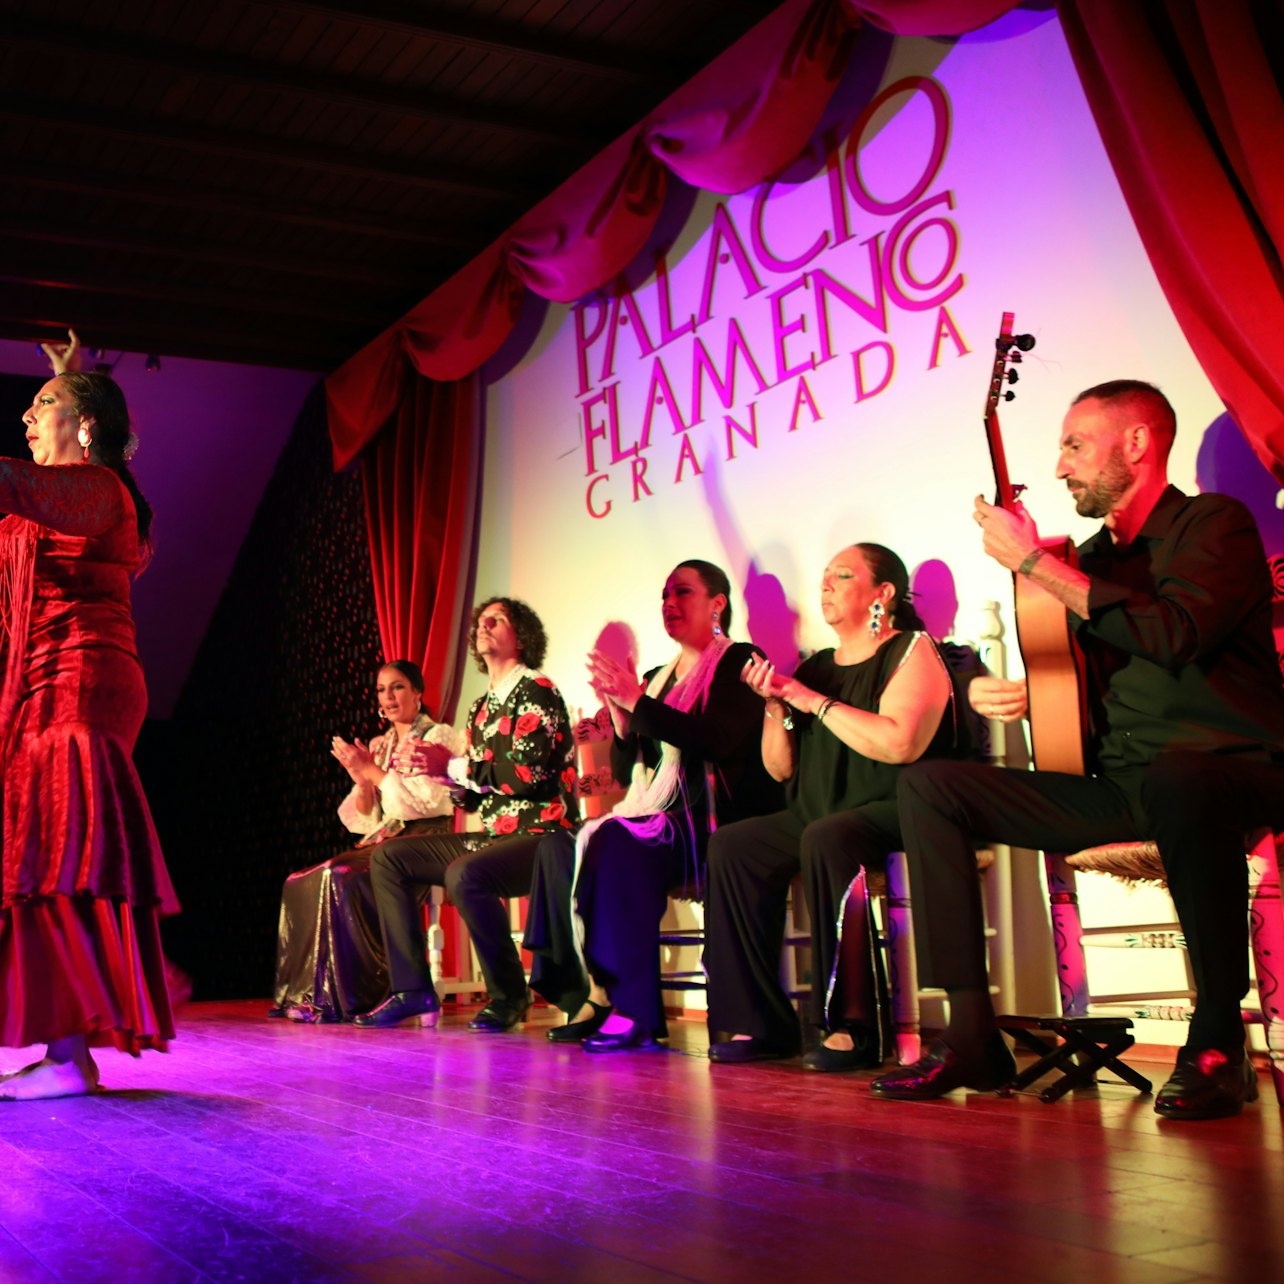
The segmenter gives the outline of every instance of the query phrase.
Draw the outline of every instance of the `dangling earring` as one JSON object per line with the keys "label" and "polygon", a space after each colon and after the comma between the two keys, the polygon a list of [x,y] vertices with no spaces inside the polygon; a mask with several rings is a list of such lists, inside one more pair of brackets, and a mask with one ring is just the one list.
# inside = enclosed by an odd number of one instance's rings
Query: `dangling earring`
{"label": "dangling earring", "polygon": [[387,711],[387,710],[380,706],[378,712],[379,719],[386,721],[390,720],[390,716]]}
{"label": "dangling earring", "polygon": [[882,618],[886,610],[880,601],[874,601],[869,608],[869,621],[867,627],[869,635],[873,638],[878,638],[883,630]]}
{"label": "dangling earring", "polygon": [[720,625],[720,611],[714,609],[712,617],[712,631],[715,638],[723,636],[723,632]]}
{"label": "dangling earring", "polygon": [[86,427],[82,426],[78,431],[77,438],[78,444],[83,448],[83,458],[88,461],[90,453],[89,449],[92,444],[92,438],[89,431]]}

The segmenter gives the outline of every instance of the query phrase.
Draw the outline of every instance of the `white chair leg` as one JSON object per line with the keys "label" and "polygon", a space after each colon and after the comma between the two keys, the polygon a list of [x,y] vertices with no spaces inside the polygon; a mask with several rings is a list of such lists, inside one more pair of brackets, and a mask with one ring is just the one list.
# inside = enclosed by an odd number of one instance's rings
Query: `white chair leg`
{"label": "white chair leg", "polygon": [[1260,1003],[1273,1082],[1278,1102],[1284,1105],[1284,975],[1284,907],[1281,902],[1280,880],[1275,836],[1266,830],[1255,842],[1249,855],[1249,925]]}
{"label": "white chair leg", "polygon": [[907,863],[903,852],[892,852],[887,860],[887,952],[888,976],[897,1059],[900,1064],[912,1064],[921,1055],[920,1020],[917,972],[911,913],[911,903]]}
{"label": "white chair leg", "polygon": [[[440,922],[442,906],[444,902],[444,890],[434,886],[424,910],[427,918],[426,932],[427,953],[431,977],[434,989],[441,984],[443,973],[444,947],[444,932]],[[437,1026],[439,1014],[433,1013],[419,1018],[419,1023],[424,1026]]]}

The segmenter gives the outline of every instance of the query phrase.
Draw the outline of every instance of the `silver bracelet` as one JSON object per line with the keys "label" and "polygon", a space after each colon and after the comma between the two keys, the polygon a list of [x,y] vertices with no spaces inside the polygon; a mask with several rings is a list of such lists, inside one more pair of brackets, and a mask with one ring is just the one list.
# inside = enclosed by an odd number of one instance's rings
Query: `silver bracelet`
{"label": "silver bracelet", "polygon": [[771,713],[769,703],[764,703],[764,711],[767,717],[777,722],[787,730],[792,731],[795,726],[792,713],[787,704],[785,707],[786,711],[783,718],[777,716]]}

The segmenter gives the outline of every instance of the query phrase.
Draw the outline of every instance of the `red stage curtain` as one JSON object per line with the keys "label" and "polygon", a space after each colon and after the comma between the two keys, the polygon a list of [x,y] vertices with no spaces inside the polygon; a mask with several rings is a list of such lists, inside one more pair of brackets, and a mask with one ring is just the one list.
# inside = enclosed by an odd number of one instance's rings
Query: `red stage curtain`
{"label": "red stage curtain", "polygon": [[[1014,0],[788,0],[736,45],[520,220],[515,227],[326,380],[335,467],[344,467],[392,421],[366,470],[372,554],[385,647],[411,656],[422,653],[443,714],[459,681],[452,656],[462,617],[465,570],[447,559],[468,555],[475,516],[479,397],[472,375],[510,334],[526,288],[553,301],[571,301],[614,279],[645,244],[661,211],[670,170],[695,187],[727,193],[743,190],[781,170],[808,140],[845,66],[849,42],[862,19],[901,34],[958,35],[1015,8]],[[1284,174],[1278,158],[1284,112],[1266,55],[1273,34],[1255,31],[1247,0],[1171,0],[1142,6],[1109,0],[1060,0],[1059,9],[1088,97],[1127,201],[1172,308],[1214,386],[1265,462],[1284,480],[1284,281],[1280,261]],[[393,501],[401,458],[445,452],[449,467],[410,468],[415,494]],[[471,470],[466,520],[454,485],[455,469]],[[468,395],[433,389],[424,379],[467,383]],[[429,548],[418,548],[419,532],[443,522]],[[466,439],[468,459],[456,454],[456,437]],[[452,440],[414,442],[442,431]]]}
{"label": "red stage curtain", "polygon": [[511,331],[525,289],[560,303],[577,299],[617,277],[645,244],[662,210],[669,171],[696,187],[726,193],[741,191],[774,174],[802,151],[846,67],[848,43],[859,20],[855,6],[842,0],[789,0],[662,105],[650,117],[602,152],[514,225],[508,233],[332,374],[326,383],[335,468],[344,467],[374,438],[402,400],[411,369],[436,380],[460,380],[494,354]]}
{"label": "red stage curtain", "polygon": [[426,682],[425,704],[438,720],[452,720],[465,662],[461,627],[467,611],[479,489],[478,412],[479,380],[475,373],[457,382],[433,382],[412,371],[405,376],[402,399],[394,418],[362,457],[362,475],[378,620],[385,659],[408,658],[422,665]]}
{"label": "red stage curtain", "polygon": [[1142,5],[1108,0],[1063,0],[1058,9],[1093,113],[1130,210],[1171,308],[1205,373],[1265,465],[1284,483],[1284,159],[1284,101],[1269,60],[1272,48],[1278,59],[1283,21],[1279,4],[1252,5],[1246,0],[1170,0]]}
{"label": "red stage curtain", "polygon": [[[1264,464],[1284,483],[1284,106],[1276,64],[1284,44],[1284,13],[1279,2],[1254,4],[1247,0],[1157,0],[1145,4],[1116,0],[1058,0],[1057,10],[1107,154],[1167,301],[1210,382]],[[858,0],[856,7],[865,19],[901,35],[954,35],[1015,6],[995,0]]]}

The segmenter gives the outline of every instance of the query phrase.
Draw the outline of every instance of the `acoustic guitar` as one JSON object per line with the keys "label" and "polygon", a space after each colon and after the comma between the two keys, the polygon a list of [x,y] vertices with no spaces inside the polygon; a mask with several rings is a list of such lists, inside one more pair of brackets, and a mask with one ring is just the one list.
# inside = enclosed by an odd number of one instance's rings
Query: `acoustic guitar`
{"label": "acoustic guitar", "polygon": [[[1066,609],[1057,599],[1021,574],[1014,575],[1017,636],[1027,675],[1032,752],[1037,769],[1083,775],[1084,771],[1087,716],[1084,658],[1069,624]],[[1011,401],[1016,394],[1003,383],[1016,384],[1022,356],[1034,346],[1034,336],[1013,334],[1014,314],[1003,313],[985,408],[986,433],[996,481],[996,505],[1011,511],[1024,487],[1010,482],[997,410],[1001,399]],[[1074,546],[1066,537],[1039,540],[1042,548],[1073,567],[1077,560]]]}

